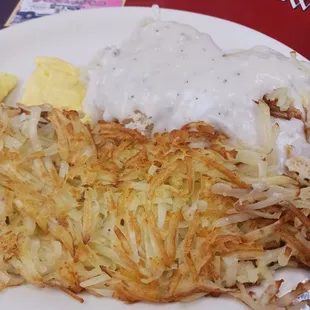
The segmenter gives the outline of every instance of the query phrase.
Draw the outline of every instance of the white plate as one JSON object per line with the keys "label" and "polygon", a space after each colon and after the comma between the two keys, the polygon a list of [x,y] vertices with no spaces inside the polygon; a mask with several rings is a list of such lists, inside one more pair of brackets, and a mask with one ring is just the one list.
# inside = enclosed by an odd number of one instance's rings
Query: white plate
{"label": "white plate", "polygon": [[[18,25],[0,32],[0,71],[14,73],[21,79],[20,87],[34,68],[33,59],[37,56],[56,56],[68,61],[75,65],[86,65],[98,50],[107,45],[118,44],[130,34],[140,20],[151,15],[151,10],[147,8],[106,8],[102,9],[81,11],[43,18]],[[205,298],[191,304],[150,305],[140,304],[129,306],[111,299],[100,299],[90,296],[85,296],[85,303],[81,304],[59,291],[48,289],[38,289],[28,286],[5,290],[0,293],[0,301],[1,309],[20,310],[37,310],[41,309],[48,310],[90,309],[95,310],[99,309],[128,310],[128,308],[154,310],[152,309],[168,310],[185,309],[190,306],[191,310],[210,309],[222,309],[239,310],[246,308],[238,302],[230,299],[220,298]],[[277,41],[258,32],[237,24],[208,16],[173,10],[161,10],[161,19],[180,22],[191,25],[200,31],[209,33],[220,47],[224,49],[237,49],[250,48],[255,45],[265,45],[288,55],[291,49]],[[296,271],[282,271],[283,277],[289,281],[283,289],[287,290],[305,278],[310,277],[309,273],[300,270]]]}

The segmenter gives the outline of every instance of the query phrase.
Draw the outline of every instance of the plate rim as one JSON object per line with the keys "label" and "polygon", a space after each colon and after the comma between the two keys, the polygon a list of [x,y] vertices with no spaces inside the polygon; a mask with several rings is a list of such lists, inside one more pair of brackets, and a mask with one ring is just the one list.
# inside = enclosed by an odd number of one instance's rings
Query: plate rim
{"label": "plate rim", "polygon": [[[95,11],[99,15],[103,12],[108,10],[116,12],[121,11],[141,11],[141,13],[149,13],[151,15],[152,6],[146,6],[148,7],[140,6],[125,6],[121,7],[94,8],[78,11],[62,12],[64,13],[45,16],[42,18],[33,19],[25,22],[1,29],[0,32],[0,41],[2,37],[9,36],[22,32],[27,33],[28,31],[30,36],[30,30],[37,25],[51,24],[55,23],[58,19],[60,20],[64,19],[68,15],[73,19],[79,20],[78,16],[84,15],[91,15]],[[283,49],[290,51],[295,51],[295,50],[287,45],[276,39],[266,34],[259,31],[248,26],[243,25],[233,21],[228,20],[218,17],[201,13],[194,12],[176,9],[164,8],[160,8],[160,11],[169,14],[182,14],[195,16],[199,16],[200,19],[204,17],[216,20],[221,23],[226,23],[231,24],[235,26],[243,28],[249,31],[266,38],[266,39],[274,41],[275,44],[281,45]],[[304,55],[296,51],[297,55],[301,60],[310,62]],[[143,15],[147,17],[147,14]],[[77,16],[75,19],[73,16]]]}

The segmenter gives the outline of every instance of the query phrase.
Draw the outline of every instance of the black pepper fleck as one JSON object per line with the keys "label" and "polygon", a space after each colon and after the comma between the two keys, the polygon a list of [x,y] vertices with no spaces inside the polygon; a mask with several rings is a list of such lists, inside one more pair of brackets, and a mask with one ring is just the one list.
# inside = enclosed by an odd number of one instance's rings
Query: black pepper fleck
{"label": "black pepper fleck", "polygon": [[225,79],[224,78],[223,83],[227,83],[227,79]]}
{"label": "black pepper fleck", "polygon": [[197,100],[198,100],[198,97],[194,98]]}
{"label": "black pepper fleck", "polygon": [[241,75],[238,71],[237,75],[240,76]]}
{"label": "black pepper fleck", "polygon": [[117,50],[113,52],[114,57],[115,56],[119,56],[120,52],[121,51]]}
{"label": "black pepper fleck", "polygon": [[190,82],[187,80],[184,82],[188,84]]}
{"label": "black pepper fleck", "polygon": [[179,93],[177,93],[177,96],[179,96]]}
{"label": "black pepper fleck", "polygon": [[114,68],[113,66],[113,70],[116,70],[115,66]]}
{"label": "black pepper fleck", "polygon": [[156,30],[157,34],[159,31],[157,28]]}
{"label": "black pepper fleck", "polygon": [[10,220],[8,216],[6,216],[5,221],[6,225],[9,225],[10,224]]}
{"label": "black pepper fleck", "polygon": [[121,219],[120,224],[122,226],[124,226],[125,222],[124,219]]}
{"label": "black pepper fleck", "polygon": [[180,51],[183,52],[183,49]]}
{"label": "black pepper fleck", "polygon": [[133,99],[135,96],[133,95],[129,98]]}

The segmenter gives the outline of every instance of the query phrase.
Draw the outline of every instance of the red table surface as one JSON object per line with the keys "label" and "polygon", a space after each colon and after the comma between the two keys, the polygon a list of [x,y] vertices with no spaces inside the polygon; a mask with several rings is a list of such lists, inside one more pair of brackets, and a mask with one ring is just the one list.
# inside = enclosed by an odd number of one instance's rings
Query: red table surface
{"label": "red table surface", "polygon": [[236,22],[261,32],[287,45],[301,54],[310,60],[310,0],[159,0],[155,1],[149,0],[126,0],[126,6],[150,6],[153,4],[157,4],[161,7],[195,12],[217,17]]}

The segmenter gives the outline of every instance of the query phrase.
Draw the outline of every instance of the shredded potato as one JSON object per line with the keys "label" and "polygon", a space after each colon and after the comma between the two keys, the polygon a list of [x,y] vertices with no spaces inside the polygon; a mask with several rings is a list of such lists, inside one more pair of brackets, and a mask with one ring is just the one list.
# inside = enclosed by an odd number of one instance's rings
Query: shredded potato
{"label": "shredded potato", "polygon": [[[290,176],[280,176],[270,173],[274,160],[275,134],[270,122],[270,112],[266,103],[260,102],[259,107],[263,124],[262,133],[262,150],[234,149],[227,147],[227,137],[202,122],[188,124],[181,129],[148,137],[121,124],[101,121],[93,128],[82,123],[77,112],[37,107],[29,108],[0,106],[0,290],[26,282],[41,287],[46,286],[57,287],[81,302],[80,292],[86,291],[97,296],[115,297],[129,304],[140,301],[158,303],[194,300],[203,296],[218,296],[222,294],[236,297],[253,309],[275,309],[279,306],[289,306],[300,295],[309,289],[309,282],[300,285],[292,292],[279,298],[278,294],[282,281],[274,281],[271,270],[295,263],[310,268],[310,214],[308,189]],[[271,283],[261,296],[256,296],[246,288],[265,280]],[[193,143],[204,143],[205,148],[193,148]]]}

